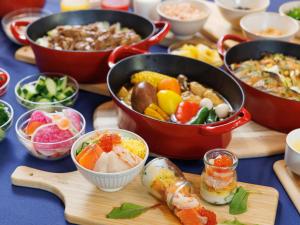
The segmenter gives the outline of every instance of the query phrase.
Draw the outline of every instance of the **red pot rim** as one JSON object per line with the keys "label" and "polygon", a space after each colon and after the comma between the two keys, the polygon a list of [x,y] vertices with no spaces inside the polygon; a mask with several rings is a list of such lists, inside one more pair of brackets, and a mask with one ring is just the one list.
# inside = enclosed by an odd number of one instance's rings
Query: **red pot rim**
{"label": "red pot rim", "polygon": [[[37,42],[33,40],[29,37],[28,32],[30,26],[37,22],[41,19],[45,19],[45,18],[59,14],[63,14],[62,13],[61,11],[60,13],[57,13],[46,16],[35,21],[30,24],[27,29],[25,35],[26,35],[26,39],[30,42],[31,45],[34,45],[44,49],[51,50],[55,52],[61,52],[78,54],[82,54],[99,53],[109,53],[113,50],[116,48],[113,48],[105,50],[92,50],[88,51],[76,50],[59,50],[43,46],[36,43]],[[118,12],[133,15],[142,19],[147,20],[148,20],[149,23],[151,23],[153,29],[151,33],[145,38],[140,41],[128,46],[137,46],[145,42],[152,37],[155,33],[155,25],[150,21],[149,20],[138,15],[130,12],[122,11],[117,11]],[[116,10],[104,10],[107,11],[114,11]],[[69,13],[67,12],[63,12],[64,13]],[[101,11],[103,10],[99,10],[97,11]]]}

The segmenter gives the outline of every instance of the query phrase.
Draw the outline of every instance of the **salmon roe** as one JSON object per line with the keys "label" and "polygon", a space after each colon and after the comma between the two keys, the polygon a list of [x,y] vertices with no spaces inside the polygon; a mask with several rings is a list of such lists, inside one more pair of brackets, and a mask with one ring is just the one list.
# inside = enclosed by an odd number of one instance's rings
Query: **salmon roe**
{"label": "salmon roe", "polygon": [[218,156],[214,161],[214,166],[221,167],[229,167],[233,165],[233,162],[231,157],[227,155],[220,155],[222,156]]}
{"label": "salmon roe", "polygon": [[110,152],[115,144],[120,144],[121,142],[121,137],[117,134],[105,134],[101,136],[99,140],[99,145],[102,149],[102,150],[106,152]]}

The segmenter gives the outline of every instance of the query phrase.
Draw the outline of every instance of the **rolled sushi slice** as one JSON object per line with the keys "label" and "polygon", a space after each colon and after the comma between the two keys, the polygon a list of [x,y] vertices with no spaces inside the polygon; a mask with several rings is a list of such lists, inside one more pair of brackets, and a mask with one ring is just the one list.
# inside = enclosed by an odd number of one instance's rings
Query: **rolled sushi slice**
{"label": "rolled sushi slice", "polygon": [[213,212],[208,210],[201,206],[200,200],[194,191],[190,182],[186,180],[183,174],[178,167],[177,167],[166,158],[158,158],[149,162],[146,166],[143,173],[142,182],[147,188],[150,193],[162,201],[166,202],[168,206],[173,212],[177,217],[183,225],[216,225],[217,223],[216,214]]}

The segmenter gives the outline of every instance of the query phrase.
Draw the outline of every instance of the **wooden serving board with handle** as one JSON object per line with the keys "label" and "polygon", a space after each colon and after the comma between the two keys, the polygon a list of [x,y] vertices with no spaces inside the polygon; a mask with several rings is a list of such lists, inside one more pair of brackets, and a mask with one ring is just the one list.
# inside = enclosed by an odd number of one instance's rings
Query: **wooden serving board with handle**
{"label": "wooden serving board with handle", "polygon": [[290,198],[293,202],[299,213],[300,215],[300,176],[297,175],[292,172],[286,165],[284,160],[280,160],[276,162],[275,162],[273,166],[273,168],[276,174],[283,186],[287,192]]}
{"label": "wooden serving board with handle", "polygon": [[[259,125],[252,121],[247,124],[234,130],[232,134],[232,140],[230,145],[226,148],[236,154],[240,158],[251,158],[269,156],[279,154],[284,152],[285,146],[285,142],[286,134],[274,131]],[[113,102],[111,101],[102,104],[95,110],[94,115],[94,125],[93,123],[95,129],[106,128],[117,128],[117,111]]]}
{"label": "wooden serving board with handle", "polygon": [[[58,196],[65,203],[65,217],[67,221],[77,224],[94,225],[142,225],[146,224],[175,225],[179,224],[178,220],[173,215],[165,205],[149,211],[134,219],[126,220],[119,220],[107,219],[106,215],[111,211],[113,207],[117,207],[125,202],[129,202],[146,206],[150,206],[157,203],[157,200],[147,193],[146,189],[142,186],[140,177],[138,177],[120,192],[109,193],[101,191],[84,179],[78,171],[66,173],[51,173],[23,166],[19,166],[11,176],[12,184],[19,186],[35,188],[48,191]],[[263,225],[274,225],[278,201],[278,193],[274,188],[244,183],[239,183],[239,185],[252,192],[249,197],[248,204],[248,211],[244,214],[233,216],[228,213],[228,206],[213,206],[203,202],[202,203],[205,207],[216,212],[219,223],[227,219],[232,219],[236,218],[246,224],[252,225],[256,224]],[[187,179],[193,183],[197,194],[199,190],[200,176],[195,174],[185,174]]]}

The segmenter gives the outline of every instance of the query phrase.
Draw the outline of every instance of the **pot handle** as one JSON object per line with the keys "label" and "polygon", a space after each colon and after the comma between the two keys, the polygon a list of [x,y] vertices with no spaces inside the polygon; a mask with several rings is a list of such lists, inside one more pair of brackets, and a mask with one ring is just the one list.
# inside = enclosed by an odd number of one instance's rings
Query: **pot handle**
{"label": "pot handle", "polygon": [[207,135],[205,136],[212,135],[217,135],[232,131],[232,130],[245,124],[251,120],[251,114],[244,108],[242,108],[241,112],[240,110],[239,118],[235,120],[229,122],[225,124],[214,126],[208,126],[210,125],[205,126],[201,126],[199,131],[201,135]]}
{"label": "pot handle", "polygon": [[226,53],[226,50],[225,43],[227,40],[231,40],[235,41],[240,42],[240,43],[249,41],[248,39],[234,34],[227,34],[223,36],[218,40],[217,45],[218,52],[223,59]]}
{"label": "pot handle", "polygon": [[157,44],[163,40],[169,32],[171,27],[170,23],[165,21],[156,21],[158,22],[154,22],[156,29],[159,30],[156,34],[151,37],[146,41],[147,49],[153,45]]}
{"label": "pot handle", "polygon": [[140,49],[133,47],[125,46],[121,46],[116,48],[115,48],[109,56],[108,59],[108,64],[110,68],[114,67],[117,61],[126,57],[134,55],[143,54],[147,53],[147,51],[145,50]]}
{"label": "pot handle", "polygon": [[31,23],[28,21],[16,21],[11,23],[10,28],[12,34],[16,40],[20,43],[24,45],[28,45],[29,43],[29,42],[24,34],[20,34],[18,30],[19,30],[19,27],[22,27],[27,26]]}

